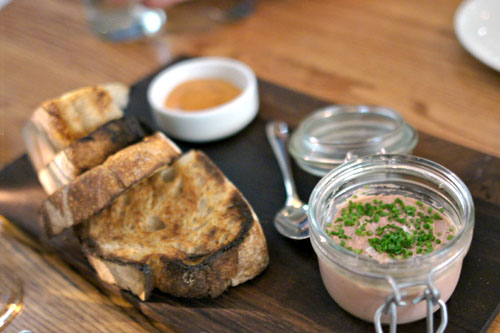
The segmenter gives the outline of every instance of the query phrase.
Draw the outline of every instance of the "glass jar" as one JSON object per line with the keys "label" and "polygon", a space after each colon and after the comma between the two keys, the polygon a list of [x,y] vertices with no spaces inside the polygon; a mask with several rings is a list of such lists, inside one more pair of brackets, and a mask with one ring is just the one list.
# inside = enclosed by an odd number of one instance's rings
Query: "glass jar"
{"label": "glass jar", "polygon": [[335,167],[354,158],[382,153],[410,154],[418,141],[418,135],[415,129],[405,122],[402,116],[397,112],[388,108],[377,106],[329,106],[315,112],[303,120],[290,138],[289,151],[299,166],[306,171],[318,176],[322,176]]}
{"label": "glass jar", "polygon": [[[442,320],[446,326],[446,308],[445,303],[454,291],[460,274],[463,259],[469,248],[473,232],[474,218],[474,208],[471,194],[465,185],[455,174],[434,162],[422,158],[406,155],[393,155],[381,154],[358,159],[344,164],[331,171],[315,187],[309,200],[309,211],[311,242],[318,258],[322,279],[327,290],[331,296],[342,308],[361,319],[376,323],[376,327],[380,327],[380,322],[392,324],[412,322],[428,316],[432,327],[432,312],[440,307],[443,313]],[[448,243],[430,253],[409,258],[381,263],[375,260],[348,250],[336,243],[325,231],[327,223],[331,222],[342,202],[360,193],[367,195],[392,195],[405,196],[418,200],[432,207],[442,207],[455,226],[457,234]],[[413,305],[412,300],[418,301],[427,300],[427,307],[424,301]]]}

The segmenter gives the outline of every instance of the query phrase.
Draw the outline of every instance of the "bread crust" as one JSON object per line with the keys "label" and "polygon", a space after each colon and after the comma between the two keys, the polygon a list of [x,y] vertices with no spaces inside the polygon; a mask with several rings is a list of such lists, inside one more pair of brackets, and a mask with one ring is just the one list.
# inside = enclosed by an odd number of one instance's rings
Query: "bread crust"
{"label": "bread crust", "polygon": [[39,179],[47,194],[51,194],[64,185],[70,182],[79,175],[104,162],[106,158],[131,144],[135,143],[142,139],[145,135],[138,121],[133,117],[126,117],[113,120],[100,127],[88,135],[77,140],[67,147],[55,155],[54,159],[44,168],[38,172]]}
{"label": "bread crust", "polygon": [[[121,118],[124,112],[118,107],[108,89],[101,85],[78,89],[64,94],[56,98],[46,101],[38,108],[34,112],[31,120],[34,125],[46,134],[47,139],[54,149],[54,151],[58,151],[70,145],[71,143],[93,131],[110,120]],[[123,97],[117,95],[116,99],[122,100]],[[128,96],[128,89],[120,94],[126,93]]]}
{"label": "bread crust", "polygon": [[76,140],[87,135],[109,121],[123,117],[123,109],[128,102],[128,87],[119,83],[112,83],[74,90],[42,103],[34,112],[29,120],[22,130],[22,137],[27,148],[28,154],[37,173],[44,169],[53,159],[57,153],[71,144]]}
{"label": "bread crust", "polygon": [[103,260],[100,258],[91,254],[84,247],[84,253],[86,254],[89,261],[96,270],[100,279],[108,283],[121,286],[121,288],[127,290],[136,295],[142,300],[149,298],[154,288],[154,279],[151,268],[147,265],[132,263],[122,262],[118,260]]}
{"label": "bread crust", "polygon": [[[217,297],[230,286],[235,286],[248,280],[261,273],[269,263],[266,240],[257,217],[244,197],[236,188],[210,160],[206,155],[197,151],[191,151],[175,162],[171,167],[158,170],[155,174],[135,186],[104,211],[79,228],[80,239],[87,254],[104,262],[134,263],[150,267],[153,273],[155,287],[164,292],[179,297],[201,298],[206,297]],[[147,231],[147,221],[153,216],[162,216],[166,225],[157,230]],[[140,202],[139,198],[144,198],[144,193],[155,191],[167,194],[156,202],[153,198]],[[195,225],[200,217],[199,211],[211,211],[211,215],[205,218],[213,221]],[[170,209],[180,210],[180,214],[170,212],[166,215],[160,215]],[[182,203],[181,208],[176,207],[170,200],[176,200]],[[179,182],[183,184],[182,192],[175,192]],[[120,285],[116,278],[114,283],[127,290],[127,285]],[[166,185],[157,185],[166,177]],[[175,169],[174,180],[168,179]],[[146,206],[151,214],[143,214]],[[141,211],[139,215],[133,215],[136,210]],[[181,210],[191,202],[192,206]],[[98,271],[103,268],[93,266]],[[199,210],[194,214],[193,209]],[[198,232],[201,227],[204,231]],[[204,179],[198,179],[203,175]]]}
{"label": "bread crust", "polygon": [[[129,145],[137,142],[143,138],[145,134],[136,118],[128,116],[119,119],[113,120],[100,127],[90,134],[76,141],[66,149],[59,155],[64,155],[65,162],[71,164],[76,176],[104,162],[107,157],[115,153],[125,147]],[[63,168],[63,162],[58,164]],[[56,157],[55,163],[58,163]]]}
{"label": "bread crust", "polygon": [[161,133],[157,132],[138,143],[123,149],[111,156],[102,164],[93,168],[79,176],[75,180],[59,189],[46,199],[42,204],[40,211],[40,221],[48,237],[56,235],[69,227],[85,221],[112,203],[115,198],[126,191],[134,184],[147,177],[160,167],[172,163],[180,154],[180,149],[171,141]]}

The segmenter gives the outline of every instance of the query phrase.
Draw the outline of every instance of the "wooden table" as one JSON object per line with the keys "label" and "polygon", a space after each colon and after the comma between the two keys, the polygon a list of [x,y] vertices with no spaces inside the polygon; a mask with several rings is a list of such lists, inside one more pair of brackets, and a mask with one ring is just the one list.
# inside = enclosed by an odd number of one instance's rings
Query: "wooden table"
{"label": "wooden table", "polygon": [[[0,11],[0,62],[1,66],[0,107],[0,167],[25,152],[20,136],[20,129],[40,102],[74,88],[100,82],[121,81],[130,84],[180,54],[230,56],[248,63],[260,78],[334,102],[348,104],[380,104],[399,110],[409,122],[421,131],[500,158],[500,74],[487,67],[468,54],[457,41],[453,29],[453,16],[460,0],[402,2],[397,0],[375,1],[366,0],[310,1],[293,0],[260,2],[253,16],[234,24],[215,26],[204,29],[173,29],[159,39],[127,44],[110,44],[95,38],[88,30],[82,5],[79,1],[40,1],[16,0]],[[3,259],[9,266],[22,267],[22,274],[31,277],[30,286],[38,288],[38,292],[26,292],[25,303],[29,306],[12,322],[7,331],[17,331],[28,328],[36,332],[58,327],[64,330],[91,330],[123,331],[132,329],[149,331],[153,327],[143,316],[119,301],[104,295],[51,254],[23,239],[21,232],[17,238],[0,244]],[[62,304],[67,311],[53,313],[47,302]],[[500,331],[500,320],[498,316],[489,331]],[[92,323],[80,320],[83,316],[93,319]],[[93,304],[80,309],[76,304]],[[171,11],[171,20],[175,21],[175,11]]]}

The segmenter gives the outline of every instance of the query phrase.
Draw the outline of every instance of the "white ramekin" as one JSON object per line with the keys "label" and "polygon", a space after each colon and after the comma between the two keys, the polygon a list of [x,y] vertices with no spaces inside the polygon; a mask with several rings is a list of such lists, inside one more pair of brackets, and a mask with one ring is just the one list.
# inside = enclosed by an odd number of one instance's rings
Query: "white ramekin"
{"label": "white ramekin", "polygon": [[[151,83],[148,89],[148,100],[158,127],[171,137],[190,142],[207,142],[225,138],[239,132],[255,118],[259,107],[259,101],[256,76],[250,67],[239,61],[233,59],[217,57],[203,57],[187,60],[171,66],[158,74]],[[229,102],[213,108],[197,111],[186,112],[167,108],[164,104],[166,98],[173,89],[181,83],[188,80],[213,78],[227,80],[240,88],[242,92],[235,98]]]}

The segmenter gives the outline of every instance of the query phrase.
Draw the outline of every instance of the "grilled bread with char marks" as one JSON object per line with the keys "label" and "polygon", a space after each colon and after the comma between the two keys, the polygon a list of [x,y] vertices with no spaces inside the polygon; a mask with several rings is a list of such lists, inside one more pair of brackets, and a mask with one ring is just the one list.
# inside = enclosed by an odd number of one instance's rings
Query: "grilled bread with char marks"
{"label": "grilled bread with char marks", "polygon": [[[109,89],[102,85],[83,88],[66,93],[57,98],[44,102],[34,113],[31,119],[38,127],[44,130],[50,142],[57,151],[66,147],[76,140],[86,135],[108,121],[123,117],[123,111],[114,100]],[[128,89],[123,91],[114,89],[110,91],[118,91],[119,96],[115,98],[121,102],[122,98],[121,94],[126,93],[128,96]]]}
{"label": "grilled bread with char marks", "polygon": [[131,144],[135,143],[143,138],[145,134],[139,122],[133,117],[125,117],[108,122],[88,135],[77,140],[67,147],[55,155],[54,159],[46,167],[39,171],[38,175],[39,179],[47,194],[51,194],[64,185],[69,183],[79,175],[92,168],[103,163],[109,156],[126,147]]}
{"label": "grilled bread with char marks", "polygon": [[179,148],[162,133],[158,132],[135,144],[127,147],[110,156],[103,164],[99,165],[80,175],[76,179],[57,190],[42,203],[40,214],[41,223],[48,237],[56,235],[64,230],[87,220],[112,203],[115,198],[129,189],[132,185],[149,176],[162,166],[171,164],[181,153]]}
{"label": "grilled bread with char marks", "polygon": [[198,151],[189,151],[169,167],[162,167],[150,177],[145,179],[117,198],[113,204],[78,227],[81,242],[85,253],[102,280],[119,286],[130,291],[144,301],[155,287],[164,292],[179,297],[216,297],[230,286],[235,286],[253,278],[264,270],[269,261],[266,240],[259,222],[250,205],[243,196],[206,155]]}
{"label": "grilled bread with char marks", "polygon": [[47,164],[51,162],[57,153],[79,139],[87,135],[109,121],[123,117],[123,109],[127,105],[129,88],[121,83],[110,83],[73,90],[58,97],[45,102],[35,110],[30,120],[22,130],[22,135],[30,158],[37,172],[43,169]]}

